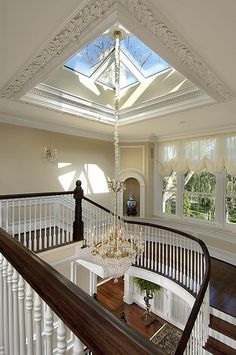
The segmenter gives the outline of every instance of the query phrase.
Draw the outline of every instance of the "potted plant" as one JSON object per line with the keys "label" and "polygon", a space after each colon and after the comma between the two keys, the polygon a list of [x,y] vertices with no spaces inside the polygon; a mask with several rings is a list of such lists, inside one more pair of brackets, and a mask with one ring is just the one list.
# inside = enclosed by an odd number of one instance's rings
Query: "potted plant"
{"label": "potted plant", "polygon": [[157,284],[147,280],[141,278],[135,277],[134,276],[133,281],[136,286],[141,292],[145,291],[144,302],[145,302],[146,310],[142,316],[146,324],[146,325],[150,325],[156,318],[155,316],[151,314],[150,309],[151,305],[150,304],[150,299],[152,299],[155,292],[159,290],[160,290],[161,286]]}

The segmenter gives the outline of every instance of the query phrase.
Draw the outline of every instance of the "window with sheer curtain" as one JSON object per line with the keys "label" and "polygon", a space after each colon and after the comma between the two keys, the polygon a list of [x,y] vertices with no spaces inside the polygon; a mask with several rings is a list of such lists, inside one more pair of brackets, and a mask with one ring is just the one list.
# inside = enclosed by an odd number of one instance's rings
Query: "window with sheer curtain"
{"label": "window with sheer curtain", "polygon": [[196,172],[205,168],[213,173],[218,173],[226,169],[229,174],[236,176],[236,134],[234,135],[221,135],[210,137],[205,137],[189,140],[181,140],[173,142],[162,142],[157,144],[156,155],[159,171],[162,176],[170,175],[171,171],[176,171],[178,173],[188,171],[192,171]]}
{"label": "window with sheer curtain", "polygon": [[156,144],[155,155],[157,170],[159,185],[156,191],[162,191],[162,196],[159,194],[158,198],[161,202],[158,207],[158,211],[162,214],[167,215],[175,215],[179,217],[201,219],[199,220],[223,224],[236,224],[236,134],[220,135],[168,142],[163,142]]}

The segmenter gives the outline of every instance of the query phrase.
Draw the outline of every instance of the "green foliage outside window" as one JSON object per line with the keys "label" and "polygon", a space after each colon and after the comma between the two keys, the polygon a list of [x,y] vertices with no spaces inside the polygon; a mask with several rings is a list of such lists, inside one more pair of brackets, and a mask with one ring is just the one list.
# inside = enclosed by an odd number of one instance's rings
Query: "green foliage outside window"
{"label": "green foliage outside window", "polygon": [[236,176],[233,176],[229,174],[227,174],[226,181],[226,188],[225,203],[226,223],[236,223]]}
{"label": "green foliage outside window", "polygon": [[215,175],[211,173],[206,170],[196,173],[190,172],[186,172],[184,177],[185,181],[184,189],[183,204],[183,208],[184,216],[213,221],[215,218],[215,197],[216,179]]}

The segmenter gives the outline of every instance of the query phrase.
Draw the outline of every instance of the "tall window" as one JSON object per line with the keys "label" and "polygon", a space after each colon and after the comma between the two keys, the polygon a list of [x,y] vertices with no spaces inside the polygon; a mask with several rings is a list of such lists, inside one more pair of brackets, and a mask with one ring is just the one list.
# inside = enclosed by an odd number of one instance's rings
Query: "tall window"
{"label": "tall window", "polygon": [[183,215],[189,217],[212,221],[216,220],[215,219],[215,201],[216,181],[216,176],[205,169],[203,171],[195,173],[189,171],[185,173],[184,178],[183,206]]}
{"label": "tall window", "polygon": [[166,176],[162,178],[162,211],[163,213],[172,214],[176,214],[176,175],[177,177],[176,172],[171,172],[170,176]]}
{"label": "tall window", "polygon": [[233,176],[229,174],[227,174],[226,179],[226,186],[225,203],[226,223],[230,223],[231,224],[236,223],[236,176]]}

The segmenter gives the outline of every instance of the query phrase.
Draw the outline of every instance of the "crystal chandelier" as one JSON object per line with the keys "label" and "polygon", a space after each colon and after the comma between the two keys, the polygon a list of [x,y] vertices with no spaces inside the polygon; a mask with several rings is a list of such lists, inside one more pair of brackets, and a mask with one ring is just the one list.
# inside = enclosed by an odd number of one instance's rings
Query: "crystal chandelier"
{"label": "crystal chandelier", "polygon": [[111,217],[108,232],[104,235],[98,237],[94,231],[90,237],[90,249],[96,263],[102,266],[106,277],[113,277],[115,282],[116,282],[119,277],[125,274],[125,273],[136,259],[143,251],[144,247],[142,239],[142,230],[136,230],[130,235],[127,230],[127,225],[122,218],[118,217],[118,193],[125,191],[125,184],[123,181],[119,181],[119,168],[120,160],[118,127],[119,129],[119,113],[120,79],[120,49],[121,31],[117,30],[112,33],[115,41],[115,105],[114,116],[115,120],[114,131],[114,142],[115,164],[115,175],[113,180],[108,181],[109,188],[114,194],[114,209]]}

